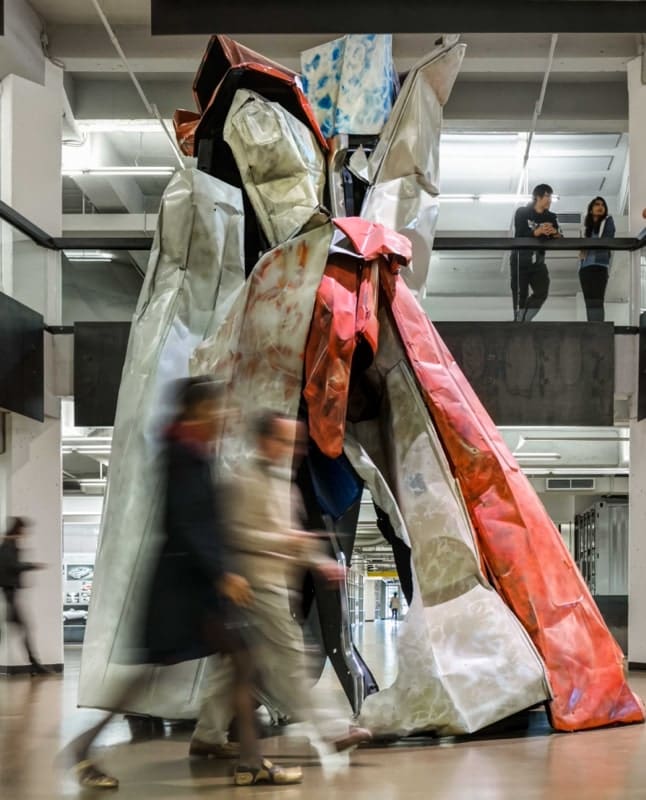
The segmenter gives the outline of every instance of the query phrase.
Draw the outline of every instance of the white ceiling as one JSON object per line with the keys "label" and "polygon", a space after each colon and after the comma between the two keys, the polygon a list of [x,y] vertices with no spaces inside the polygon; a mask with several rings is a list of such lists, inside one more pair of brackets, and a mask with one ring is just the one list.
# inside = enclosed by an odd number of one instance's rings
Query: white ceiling
{"label": "white ceiling", "polygon": [[[93,23],[97,21],[97,13],[90,0],[29,0],[31,6],[45,21],[50,22],[73,24]],[[113,24],[121,24],[138,25],[150,24],[150,0],[100,0],[102,9]]]}
{"label": "white ceiling", "polygon": [[[528,187],[544,182],[551,184],[560,197],[575,197],[603,192],[615,197],[620,190],[627,154],[627,136],[620,134],[536,134],[530,151]],[[516,192],[527,142],[527,134],[445,134],[441,141],[442,193],[461,194],[484,194]]]}

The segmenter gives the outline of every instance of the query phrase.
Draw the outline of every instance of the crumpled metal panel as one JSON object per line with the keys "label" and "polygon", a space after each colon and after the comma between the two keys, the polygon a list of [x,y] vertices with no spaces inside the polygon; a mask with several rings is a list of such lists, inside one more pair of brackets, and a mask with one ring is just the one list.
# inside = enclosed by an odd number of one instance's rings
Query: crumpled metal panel
{"label": "crumpled metal panel", "polygon": [[225,467],[232,468],[244,453],[244,428],[262,406],[296,416],[301,398],[306,341],[311,323],[316,294],[324,272],[333,231],[332,223],[328,223],[303,234],[270,251],[261,258],[248,279],[243,291],[220,328],[195,351],[191,364],[192,374],[208,374],[230,385],[231,402],[240,412],[228,421],[222,448],[222,459]]}
{"label": "crumpled metal panel", "polygon": [[194,138],[195,130],[200,119],[201,114],[181,109],[177,109],[173,116],[173,123],[176,139],[182,153],[189,157],[193,157],[195,150],[195,143]]}
{"label": "crumpled metal panel", "polygon": [[243,89],[237,91],[224,126],[224,139],[231,148],[245,188],[259,222],[272,247],[295,236],[309,224],[320,224],[327,219],[327,213],[322,210],[323,194],[326,179],[325,160],[314,136],[308,128],[277,103],[270,103],[256,93]]}
{"label": "crumpled metal panel", "polygon": [[554,696],[549,706],[552,723],[557,730],[577,730],[614,724],[644,721],[643,706],[625,682],[622,652],[608,630],[559,533],[483,407],[402,278],[381,269],[381,284],[410,362],[463,495],[487,565],[502,596],[528,632],[544,662]]}
{"label": "crumpled metal panel", "polygon": [[327,150],[327,145],[311,106],[302,89],[299,76],[291,70],[270,60],[224,35],[215,35],[210,41],[194,82],[194,92],[197,104],[202,115],[194,130],[194,142],[197,147],[201,138],[210,136],[215,132],[218,139],[237,89],[245,88],[256,92],[268,100],[277,102],[313,131],[323,151]]}
{"label": "crumpled metal panel", "polygon": [[[157,540],[163,491],[157,461],[158,437],[168,419],[167,387],[170,382],[188,375],[189,358],[210,327],[220,325],[244,279],[242,259],[243,214],[241,192],[198,170],[184,170],[172,178],[163,197],[155,239],[145,279],[133,321],[120,390],[112,446],[111,465],[95,571],[94,585],[82,659],[79,702],[84,706],[110,708],[120,684],[130,676],[131,668],[122,665],[129,634],[143,608],[139,601]],[[129,711],[176,718],[195,716],[197,709],[193,690],[199,667],[194,663],[160,670],[146,694],[135,701]]]}
{"label": "crumpled metal panel", "polygon": [[307,342],[305,364],[305,385],[303,394],[308,406],[309,434],[323,453],[331,458],[336,458],[342,454],[346,419],[351,367],[357,341],[357,298],[360,281],[359,271],[362,265],[348,256],[332,256],[326,266],[324,275],[317,291],[312,322]]}
{"label": "crumpled metal panel", "polygon": [[376,220],[406,236],[410,241],[412,248],[412,259],[409,268],[401,271],[406,283],[414,292],[423,295],[429,273],[435,233],[440,210],[440,201],[423,189],[417,176],[408,176],[375,185],[368,190],[361,213],[365,218]]}
{"label": "crumpled metal panel", "polygon": [[430,729],[444,735],[470,733],[551,697],[543,665],[527,634],[486,578],[467,511],[398,339],[387,313],[380,313],[380,341],[375,367],[382,378],[385,401],[379,423],[369,422],[350,426],[354,438],[347,437],[345,452],[360,476],[365,480],[377,504],[388,514],[395,532],[410,545],[414,589],[412,603],[398,643],[398,675],[392,686],[366,699],[360,721],[376,733],[403,735]]}
{"label": "crumpled metal panel", "polygon": [[193,82],[193,94],[196,105],[200,112],[204,112],[212,100],[214,92],[229,70],[233,68],[242,68],[252,65],[259,71],[263,71],[274,74],[279,73],[287,80],[291,82],[298,77],[296,72],[243,45],[226,35],[218,34],[211,37],[202,58]]}
{"label": "crumpled metal panel", "polygon": [[[335,226],[347,236],[356,252],[367,261],[371,261],[379,256],[384,256],[389,265],[404,265],[411,260],[411,249],[406,237],[402,236],[380,223],[370,221],[360,217],[346,217],[334,219]],[[394,266],[394,270],[398,272],[398,266]]]}
{"label": "crumpled metal panel", "polygon": [[334,225],[347,239],[334,239],[333,250],[317,293],[313,317],[306,350],[304,395],[308,408],[309,433],[321,451],[331,458],[337,458],[343,451],[351,369],[356,346],[363,340],[375,355],[379,327],[377,316],[378,260],[396,270],[410,258],[410,246],[407,239],[377,224],[358,218],[340,218],[334,220]]}
{"label": "crumpled metal panel", "polygon": [[314,110],[324,135],[328,138],[340,133],[355,134],[379,134],[391,113],[396,77],[392,57],[392,34],[351,34],[304,51],[301,55],[301,66],[304,90]]}
{"label": "crumpled metal panel", "polygon": [[443,107],[449,96],[464,56],[465,47],[451,39],[449,43],[434,51],[415,66],[405,80],[390,117],[368,162],[367,178],[372,184],[365,197],[361,213],[361,217],[380,222],[409,237],[413,246],[412,270],[403,273],[407,284],[416,291],[421,291],[425,284],[430,264],[430,256],[438,215],[438,204],[435,198],[439,192],[439,149]]}

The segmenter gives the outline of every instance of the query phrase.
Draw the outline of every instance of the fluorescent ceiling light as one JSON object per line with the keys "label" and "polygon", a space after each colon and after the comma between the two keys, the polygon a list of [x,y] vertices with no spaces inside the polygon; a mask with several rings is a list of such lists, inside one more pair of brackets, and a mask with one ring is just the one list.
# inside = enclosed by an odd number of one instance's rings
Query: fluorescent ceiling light
{"label": "fluorescent ceiling light", "polygon": [[114,256],[111,252],[87,250],[69,251],[65,250],[64,254],[68,261],[75,262],[109,262],[114,260]]}
{"label": "fluorescent ceiling light", "polygon": [[78,126],[82,131],[91,132],[125,132],[146,133],[163,132],[162,126],[157,119],[100,119],[77,121]]}
{"label": "fluorescent ceiling light", "polygon": [[531,453],[513,453],[514,456],[519,463],[522,461],[530,461],[559,460],[562,458],[561,454],[553,452],[551,453]]}
{"label": "fluorescent ceiling light", "polygon": [[107,446],[98,446],[94,447],[90,446],[63,446],[62,451],[65,454],[77,453],[78,454],[94,454],[98,455],[103,454],[111,454],[111,448]]}
{"label": "fluorescent ceiling light", "polygon": [[150,167],[130,166],[117,166],[113,167],[70,168],[63,168],[62,175],[66,177],[101,176],[105,177],[120,176],[142,177],[157,176],[167,176],[169,177],[175,173],[175,167],[169,166],[154,166]]}

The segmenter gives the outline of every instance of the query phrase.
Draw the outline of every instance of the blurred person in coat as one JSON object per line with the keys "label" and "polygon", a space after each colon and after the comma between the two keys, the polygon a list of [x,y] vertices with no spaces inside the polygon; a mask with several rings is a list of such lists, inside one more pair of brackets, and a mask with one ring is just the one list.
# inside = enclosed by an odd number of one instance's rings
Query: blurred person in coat
{"label": "blurred person in coat", "polygon": [[4,597],[6,612],[6,621],[15,625],[20,629],[22,639],[31,667],[31,676],[50,674],[52,672],[41,664],[35,653],[28,624],[18,601],[18,593],[22,586],[22,579],[25,572],[44,568],[40,565],[22,560],[20,544],[26,533],[29,523],[22,518],[18,517],[13,520],[0,545],[0,589]]}
{"label": "blurred person in coat", "polygon": [[[180,385],[177,416],[166,432],[162,459],[165,484],[165,500],[162,543],[153,571],[146,604],[145,623],[133,647],[134,656],[131,660],[141,664],[170,665],[219,653],[231,662],[234,676],[227,700],[235,708],[240,732],[240,762],[234,773],[234,783],[238,785],[298,783],[303,779],[300,767],[284,769],[260,757],[253,710],[253,660],[247,625],[241,609],[251,605],[252,595],[248,582],[227,568],[225,521],[221,499],[217,495],[211,467],[214,445],[220,434],[223,414],[220,387],[206,378],[184,380]],[[91,746],[114,712],[67,747],[76,764],[75,769],[80,783],[87,788],[118,788],[118,780],[102,771],[87,755]],[[112,707],[126,709],[134,696],[143,690],[150,677],[146,669],[126,687]]]}
{"label": "blurred person in coat", "polygon": [[[297,460],[305,454],[307,433],[302,423],[272,411],[265,411],[258,416],[253,427],[255,450],[251,459],[236,475],[232,501],[231,550],[236,569],[250,584],[254,598],[249,614],[254,629],[256,662],[262,690],[292,722],[305,722],[313,726],[313,739],[323,753],[348,750],[372,738],[369,731],[349,726],[347,716],[341,710],[335,723],[343,726],[337,736],[326,736],[322,717],[311,703],[306,654],[302,629],[292,610],[297,606],[293,596],[300,591],[304,569],[311,569],[330,582],[342,580],[346,572],[334,560],[324,555],[317,536],[300,528],[295,521],[301,500],[293,478],[293,457]],[[230,701],[231,670],[225,663],[213,669],[189,751],[192,756],[232,757],[237,753],[236,743],[227,741],[227,731],[234,714]]]}

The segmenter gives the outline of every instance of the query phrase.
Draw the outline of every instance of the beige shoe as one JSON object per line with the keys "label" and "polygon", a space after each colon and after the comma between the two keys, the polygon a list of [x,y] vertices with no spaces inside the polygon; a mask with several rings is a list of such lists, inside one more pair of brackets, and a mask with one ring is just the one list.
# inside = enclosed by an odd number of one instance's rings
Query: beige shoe
{"label": "beige shoe", "polygon": [[90,760],[85,760],[74,765],[74,771],[80,786],[85,788],[109,790],[114,790],[119,788],[119,780],[105,773],[101,770]]}
{"label": "beige shoe", "polygon": [[214,743],[209,743],[194,737],[190,742],[189,751],[189,757],[229,759],[235,759],[239,757],[240,753],[240,749],[239,744],[234,742]]}
{"label": "beige shoe", "polygon": [[238,765],[234,772],[234,784],[237,786],[248,786],[263,783],[275,785],[290,785],[302,783],[303,777],[303,773],[301,767],[292,767],[286,768],[275,765],[267,759],[263,759],[260,767],[254,768]]}

